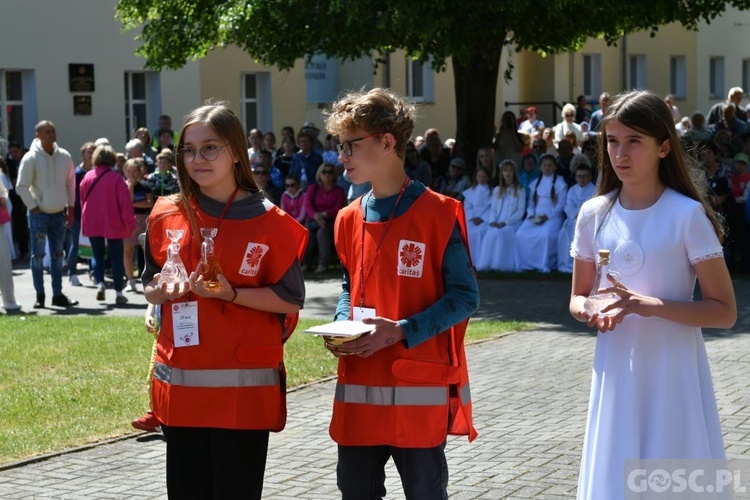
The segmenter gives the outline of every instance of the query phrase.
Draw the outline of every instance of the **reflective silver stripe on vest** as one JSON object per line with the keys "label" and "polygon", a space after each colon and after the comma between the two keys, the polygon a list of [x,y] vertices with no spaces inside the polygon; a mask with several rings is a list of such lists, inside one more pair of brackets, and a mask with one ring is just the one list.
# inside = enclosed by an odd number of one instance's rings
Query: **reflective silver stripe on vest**
{"label": "reflective silver stripe on vest", "polygon": [[224,369],[202,370],[187,370],[172,367],[156,362],[154,372],[154,378],[170,385],[196,387],[242,387],[265,386],[279,386],[279,375],[277,370],[273,369]]}
{"label": "reflective silver stripe on vest", "polygon": [[421,406],[448,405],[448,391],[446,387],[379,387],[345,384],[337,384],[335,394],[335,400],[340,402],[376,405]]}
{"label": "reflective silver stripe on vest", "polygon": [[467,405],[471,403],[471,397],[470,384],[468,383],[460,389],[460,395],[461,405]]}

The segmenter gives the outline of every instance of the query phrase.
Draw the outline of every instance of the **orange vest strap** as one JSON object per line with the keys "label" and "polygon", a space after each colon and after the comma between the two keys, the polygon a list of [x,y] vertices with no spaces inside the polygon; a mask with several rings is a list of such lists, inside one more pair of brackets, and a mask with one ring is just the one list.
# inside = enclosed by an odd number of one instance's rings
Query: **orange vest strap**
{"label": "orange vest strap", "polygon": [[407,359],[397,359],[392,366],[392,373],[400,380],[415,383],[432,383],[441,382],[445,384],[455,384],[459,383],[460,370],[456,367],[426,361],[422,361]]}
{"label": "orange vest strap", "polygon": [[340,402],[381,406],[443,406],[448,404],[448,393],[446,387],[404,387],[400,386],[394,387],[383,387],[347,384],[338,383],[336,387],[335,400]]}
{"label": "orange vest strap", "polygon": [[277,369],[228,369],[194,370],[183,369],[171,367],[156,361],[154,371],[154,378],[172,386],[203,387],[244,387],[279,386],[279,374]]}

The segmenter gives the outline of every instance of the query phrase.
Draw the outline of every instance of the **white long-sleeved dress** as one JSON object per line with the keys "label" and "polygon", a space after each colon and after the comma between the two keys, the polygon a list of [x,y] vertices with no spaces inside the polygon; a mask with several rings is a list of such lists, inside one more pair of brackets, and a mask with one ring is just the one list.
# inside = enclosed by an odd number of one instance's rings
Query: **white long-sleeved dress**
{"label": "white long-sleeved dress", "polygon": [[489,222],[503,222],[507,225],[501,228],[488,227],[483,240],[478,259],[474,262],[478,270],[515,271],[515,234],[523,219],[526,205],[526,195],[524,187],[520,186],[516,189],[506,189],[502,196],[499,196],[500,187],[496,187],[493,192]]}
{"label": "white long-sleeved dress", "polygon": [[[516,232],[515,251],[516,267],[517,271],[538,270],[545,273],[557,268],[557,248],[558,236],[562,225],[567,191],[567,185],[563,178],[553,174],[541,176],[538,183],[533,183],[530,190],[532,198],[528,204],[527,217]],[[535,217],[545,215],[549,218],[543,223],[535,223]],[[555,189],[555,201],[551,197],[553,185]],[[535,204],[533,197],[535,190],[538,198]]]}
{"label": "white long-sleeved dress", "polygon": [[596,190],[595,185],[590,182],[582,187],[577,184],[571,186],[568,190],[564,212],[566,216],[561,228],[558,239],[558,262],[557,269],[561,272],[572,273],[573,269],[573,260],[570,254],[570,246],[573,239],[577,217],[583,203],[593,196]]}
{"label": "white long-sleeved dress", "polygon": [[[463,201],[468,237],[470,252],[472,260],[475,264],[478,259],[482,240],[488,227],[492,193],[489,184],[478,184],[475,186],[463,191]],[[479,218],[483,220],[480,224],[476,224],[471,220],[475,218]]]}

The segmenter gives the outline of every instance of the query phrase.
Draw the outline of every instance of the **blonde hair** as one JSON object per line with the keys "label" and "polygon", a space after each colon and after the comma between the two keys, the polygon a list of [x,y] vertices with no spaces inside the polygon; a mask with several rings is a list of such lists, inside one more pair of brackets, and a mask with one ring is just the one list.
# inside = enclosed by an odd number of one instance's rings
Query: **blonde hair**
{"label": "blonde hair", "polygon": [[390,90],[383,88],[374,88],[367,92],[361,91],[350,92],[334,103],[325,122],[328,132],[337,136],[352,130],[360,128],[370,134],[391,134],[396,140],[395,150],[399,158],[403,160],[405,156],[406,144],[412,134],[416,117],[416,111],[414,105],[408,102]]}

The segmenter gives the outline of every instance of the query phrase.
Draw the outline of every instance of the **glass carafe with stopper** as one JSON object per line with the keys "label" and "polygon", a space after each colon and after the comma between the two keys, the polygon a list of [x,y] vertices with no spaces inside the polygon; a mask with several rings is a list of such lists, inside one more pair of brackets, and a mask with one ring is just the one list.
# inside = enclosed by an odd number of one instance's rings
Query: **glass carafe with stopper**
{"label": "glass carafe with stopper", "polygon": [[184,230],[167,229],[166,233],[171,242],[167,249],[167,259],[160,273],[160,278],[157,284],[159,287],[163,283],[167,283],[167,291],[170,292],[174,291],[175,287],[188,281],[188,274],[179,254],[180,248],[179,240],[181,239],[184,233]]}
{"label": "glass carafe with stopper", "polygon": [[204,240],[201,246],[201,258],[196,269],[196,274],[202,276],[204,288],[216,288],[222,286],[217,276],[222,273],[221,267],[215,253],[215,246],[214,239],[218,233],[218,228],[200,228],[201,234]]}
{"label": "glass carafe with stopper", "polygon": [[610,251],[606,249],[600,249],[598,253],[596,267],[596,276],[594,284],[590,294],[584,303],[584,307],[589,316],[596,314],[600,316],[611,316],[619,313],[621,309],[617,308],[601,313],[601,310],[613,303],[620,300],[620,296],[615,293],[603,293],[599,290],[615,286],[615,282],[619,282],[621,277],[618,272],[610,268]]}

